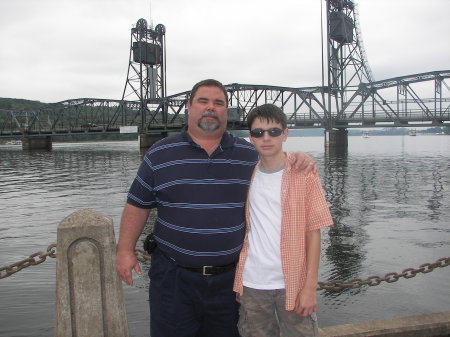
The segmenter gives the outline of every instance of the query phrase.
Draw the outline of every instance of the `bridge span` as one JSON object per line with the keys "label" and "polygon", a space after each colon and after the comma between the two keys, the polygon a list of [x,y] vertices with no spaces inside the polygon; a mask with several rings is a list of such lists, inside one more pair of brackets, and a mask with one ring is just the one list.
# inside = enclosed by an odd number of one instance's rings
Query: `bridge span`
{"label": "bridge span", "polygon": [[[329,110],[328,99],[335,99],[326,86],[295,88],[265,85],[233,84],[225,85],[229,95],[229,129],[245,129],[247,114],[253,108],[264,103],[272,103],[282,107],[288,118],[289,128],[314,128],[333,129],[389,127],[425,127],[450,125],[450,87],[446,82],[450,76],[450,70],[409,75],[370,83],[361,83],[348,94],[340,109]],[[99,133],[119,133],[129,127],[139,133],[156,133],[180,130],[184,126],[189,90],[165,98],[149,100],[146,105],[146,109],[142,111],[140,101],[113,100],[90,98],[73,99],[51,104],[41,110],[29,111],[0,110],[0,137],[53,136],[72,134]]]}

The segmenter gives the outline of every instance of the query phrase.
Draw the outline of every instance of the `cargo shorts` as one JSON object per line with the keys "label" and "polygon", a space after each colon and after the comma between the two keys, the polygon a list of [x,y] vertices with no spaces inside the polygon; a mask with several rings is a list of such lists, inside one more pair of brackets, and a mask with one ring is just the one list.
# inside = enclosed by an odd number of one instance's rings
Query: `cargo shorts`
{"label": "cargo shorts", "polygon": [[261,290],[244,287],[243,296],[240,297],[241,306],[239,312],[240,316],[238,326],[239,332],[242,337],[319,337],[317,319],[315,313],[308,317],[303,317],[299,316],[293,311],[287,311],[284,309],[285,303],[285,289],[267,290]]}

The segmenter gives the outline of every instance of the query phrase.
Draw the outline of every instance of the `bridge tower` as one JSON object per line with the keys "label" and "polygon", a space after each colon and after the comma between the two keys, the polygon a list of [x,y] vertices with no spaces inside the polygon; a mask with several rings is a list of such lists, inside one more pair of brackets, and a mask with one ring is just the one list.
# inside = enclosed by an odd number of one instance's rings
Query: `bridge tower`
{"label": "bridge tower", "polygon": [[338,146],[347,146],[347,132],[344,126],[339,126],[334,124],[334,120],[345,117],[343,115],[348,101],[358,89],[362,82],[368,83],[373,82],[373,76],[367,60],[367,57],[364,49],[358,14],[357,5],[354,0],[327,0],[327,6],[326,10],[327,16],[327,73],[328,82],[327,86],[328,98],[328,110],[330,114],[326,128],[330,141]]}
{"label": "bridge tower", "polygon": [[[165,38],[165,26],[159,23],[154,29],[147,26],[147,21],[141,18],[137,22],[135,27],[131,29],[131,38],[129,62],[127,77],[122,97],[122,101],[135,101],[139,102],[139,109],[142,129],[146,124],[147,115],[151,113],[150,109],[152,104],[158,105],[166,95],[166,61]],[[164,123],[167,119],[167,109],[163,109],[161,120]]]}

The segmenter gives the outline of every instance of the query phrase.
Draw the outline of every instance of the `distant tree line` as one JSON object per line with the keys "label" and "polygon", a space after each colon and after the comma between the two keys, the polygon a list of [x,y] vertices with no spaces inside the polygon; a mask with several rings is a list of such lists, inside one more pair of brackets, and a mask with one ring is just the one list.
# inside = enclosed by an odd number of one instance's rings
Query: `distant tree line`
{"label": "distant tree line", "polygon": [[[73,142],[96,141],[106,141],[129,140],[137,140],[138,136],[137,134],[130,134],[108,133],[94,134],[85,133],[81,134],[74,134],[53,136],[53,142]],[[0,98],[0,109],[9,110],[38,111],[36,110],[44,109],[50,106],[50,104],[37,101],[24,99],[4,98]],[[3,144],[10,140],[14,139],[5,138],[0,140],[0,144]]]}
{"label": "distant tree line", "polygon": [[[408,135],[412,128],[408,127],[393,127],[391,128],[381,128],[365,129],[371,135]],[[420,128],[414,128],[417,134],[445,134],[450,135],[450,127],[446,126],[441,127],[437,126],[438,127]],[[363,131],[359,130],[350,130],[348,135],[361,135]]]}
{"label": "distant tree line", "polygon": [[27,110],[29,111],[34,110],[38,110],[46,107],[50,104],[37,101],[22,99],[4,98],[0,98],[0,109],[11,110]]}

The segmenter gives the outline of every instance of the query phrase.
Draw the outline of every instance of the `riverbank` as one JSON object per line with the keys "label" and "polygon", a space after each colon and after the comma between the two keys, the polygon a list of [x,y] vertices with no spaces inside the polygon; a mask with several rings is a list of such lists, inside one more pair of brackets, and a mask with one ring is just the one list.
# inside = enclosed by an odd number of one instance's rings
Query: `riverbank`
{"label": "riverbank", "polygon": [[320,329],[320,336],[323,337],[407,337],[446,337],[450,335],[450,311],[440,313],[424,315],[418,315],[400,318],[396,318],[387,320],[374,321],[336,326]]}

